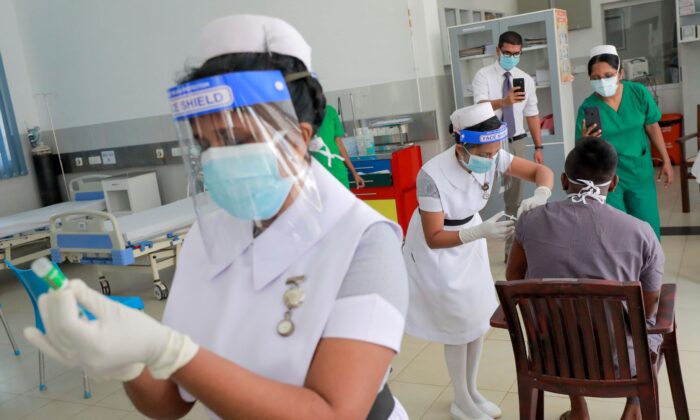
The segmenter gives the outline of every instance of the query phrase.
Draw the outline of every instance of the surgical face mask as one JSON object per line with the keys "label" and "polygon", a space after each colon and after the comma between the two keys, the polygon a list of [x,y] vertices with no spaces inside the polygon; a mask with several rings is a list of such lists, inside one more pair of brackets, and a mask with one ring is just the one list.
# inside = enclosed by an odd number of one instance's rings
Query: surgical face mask
{"label": "surgical face mask", "polygon": [[202,155],[202,167],[204,178],[204,184],[214,202],[234,217],[245,220],[269,220],[279,212],[294,182],[292,178],[285,178],[280,175],[278,165],[278,159],[271,145],[266,143],[254,143],[235,146],[215,147],[206,150]]}
{"label": "surgical face mask", "polygon": [[520,55],[514,56],[507,56],[503,54],[500,55],[499,63],[504,70],[509,71],[518,65],[520,59]]}
{"label": "surgical face mask", "polygon": [[485,173],[490,171],[494,163],[494,159],[486,158],[471,154],[469,152],[465,152],[469,155],[469,161],[466,163],[460,160],[462,166],[471,171],[475,173]]}
{"label": "surgical face mask", "polygon": [[600,188],[610,186],[611,180],[601,184],[595,184],[593,181],[581,179],[573,180],[567,175],[569,182],[576,185],[586,185],[579,192],[568,196],[574,203],[582,202],[583,204],[587,204],[586,199],[590,198],[595,200],[602,204],[604,204],[606,200],[606,196],[601,193]]}
{"label": "surgical face mask", "polygon": [[595,92],[604,97],[611,97],[616,93],[618,82],[617,76],[612,76],[612,77],[590,81],[592,87]]}

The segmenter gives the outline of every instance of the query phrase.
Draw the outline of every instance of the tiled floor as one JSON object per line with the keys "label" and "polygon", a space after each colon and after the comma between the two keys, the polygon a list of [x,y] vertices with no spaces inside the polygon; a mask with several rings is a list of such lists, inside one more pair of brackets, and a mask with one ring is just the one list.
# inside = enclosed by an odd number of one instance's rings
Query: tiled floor
{"label": "tiled floor", "polygon": [[[92,383],[93,398],[87,400],[82,398],[81,372],[76,369],[66,369],[47,359],[47,391],[38,391],[37,351],[21,336],[22,327],[33,324],[33,311],[23,290],[7,271],[0,271],[0,303],[22,351],[22,355],[15,358],[4,331],[0,331],[0,420],[23,419],[143,419],[134,409],[118,382]],[[671,236],[661,238],[666,255],[666,281],[679,284],[677,310],[679,343],[686,390],[692,418],[700,418],[700,334],[695,324],[700,318],[700,236]],[[395,359],[390,379],[392,391],[403,403],[412,419],[449,419],[449,408],[453,394],[440,345],[405,336],[401,353]],[[504,419],[518,419],[518,400],[511,346],[507,334],[500,330],[492,330],[487,337],[481,362],[478,384],[483,394],[501,406]],[[669,189],[660,188],[659,201],[663,226],[700,226],[700,193],[697,187],[691,186],[691,214],[680,213],[680,193],[677,185]],[[114,294],[140,294],[146,302],[146,311],[157,318],[162,315],[163,303],[153,300],[148,276],[123,272],[109,275]],[[589,406],[593,419],[618,419],[624,404],[623,400],[590,399]],[[660,397],[663,419],[675,418],[665,369],[660,376]],[[556,419],[567,407],[568,399],[548,394],[545,405],[546,419]],[[489,246],[494,277],[502,280],[505,268],[502,259],[502,244],[494,243]],[[89,267],[67,265],[63,268],[72,277],[82,277],[97,287],[94,271]],[[202,407],[198,405],[186,418],[205,419],[206,415]],[[168,279],[172,273],[168,271],[164,277]]]}

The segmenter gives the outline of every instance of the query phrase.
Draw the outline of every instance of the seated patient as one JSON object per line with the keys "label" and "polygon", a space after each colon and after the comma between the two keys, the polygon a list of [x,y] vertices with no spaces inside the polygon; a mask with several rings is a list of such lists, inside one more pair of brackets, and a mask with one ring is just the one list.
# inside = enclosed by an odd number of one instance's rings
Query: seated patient
{"label": "seated patient", "polygon": [[[550,203],[522,214],[517,223],[506,273],[507,280],[515,280],[527,278],[586,278],[641,282],[647,318],[655,318],[664,267],[664,255],[660,244],[651,226],[647,223],[605,204],[606,194],[614,189],[618,181],[615,171],[617,163],[617,152],[608,142],[595,138],[580,139],[566,158],[565,171],[561,178],[562,185],[569,195],[565,200]],[[571,397],[572,410],[562,414],[561,419],[590,419],[584,397]],[[621,419],[642,419],[638,398],[629,398]],[[662,339],[659,335],[649,336],[649,348],[657,354]]]}

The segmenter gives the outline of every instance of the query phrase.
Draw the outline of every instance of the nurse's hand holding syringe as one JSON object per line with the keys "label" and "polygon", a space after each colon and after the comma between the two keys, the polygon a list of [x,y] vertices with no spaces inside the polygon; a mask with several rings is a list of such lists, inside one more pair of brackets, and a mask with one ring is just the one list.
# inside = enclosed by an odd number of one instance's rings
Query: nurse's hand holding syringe
{"label": "nurse's hand holding syringe", "polygon": [[[47,260],[50,267],[43,263],[37,263],[35,273],[47,281],[54,288],[37,300],[46,334],[33,327],[26,328],[23,333],[28,340],[46,354],[68,367],[81,366],[89,375],[105,379],[128,381],[139,376],[146,365],[155,378],[166,378],[190,361],[200,348],[190,338],[169,328],[142,312],[113,301],[87,286],[82,280],[66,280],[62,273]],[[80,304],[94,316],[95,320],[89,320],[76,309]]]}
{"label": "nurse's hand holding syringe", "polygon": [[459,231],[459,238],[464,244],[483,238],[487,239],[504,240],[509,236],[513,234],[515,227],[515,222],[512,216],[507,216],[507,220],[498,221],[505,216],[505,212],[501,211],[492,217],[481,223],[475,226],[465,228]]}

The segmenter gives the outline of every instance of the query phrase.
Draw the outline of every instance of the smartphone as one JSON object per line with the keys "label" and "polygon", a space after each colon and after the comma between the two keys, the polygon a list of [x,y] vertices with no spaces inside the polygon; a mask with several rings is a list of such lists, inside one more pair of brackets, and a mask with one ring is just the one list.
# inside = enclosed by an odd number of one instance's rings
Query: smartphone
{"label": "smartphone", "polygon": [[587,129],[596,123],[596,128],[601,131],[602,129],[600,114],[598,107],[588,107],[584,109],[584,117]]}
{"label": "smartphone", "polygon": [[512,81],[513,89],[518,90],[520,90],[520,92],[525,93],[525,82],[524,78],[514,78]]}

